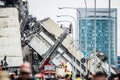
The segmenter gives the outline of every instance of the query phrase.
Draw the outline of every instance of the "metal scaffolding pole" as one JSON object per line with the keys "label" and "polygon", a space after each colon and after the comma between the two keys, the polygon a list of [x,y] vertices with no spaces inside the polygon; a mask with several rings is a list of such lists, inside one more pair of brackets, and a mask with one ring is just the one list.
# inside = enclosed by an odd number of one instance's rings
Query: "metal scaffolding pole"
{"label": "metal scaffolding pole", "polygon": [[[97,61],[96,56],[96,0],[94,0],[94,48],[95,60],[96,61]],[[94,69],[96,73],[96,65],[97,65],[95,61]]]}
{"label": "metal scaffolding pole", "polygon": [[[74,54],[73,61],[74,59],[75,63],[73,63],[73,68],[74,70],[72,72],[75,74],[76,74],[76,71],[77,71],[75,67],[74,66],[76,66],[76,60],[77,62],[76,57],[76,53],[74,52],[76,52],[75,48],[76,50],[75,46],[75,42],[74,41],[75,41],[74,37],[75,37],[74,33],[72,37],[73,37],[73,43],[74,48],[73,49]],[[69,15],[57,15],[57,17],[69,17],[73,18],[73,19],[75,23],[75,28],[76,26],[76,22],[77,22],[75,18],[73,16]],[[73,74],[73,79],[75,79],[75,75],[74,76]],[[74,72],[75,72],[75,73],[74,73]]]}
{"label": "metal scaffolding pole", "polygon": [[87,4],[86,0],[84,0],[85,6],[85,17],[86,23],[85,21],[86,25],[86,32],[85,30],[86,34],[85,45],[85,49],[87,52]]}
{"label": "metal scaffolding pole", "polygon": [[[80,39],[81,38],[81,35],[79,36],[79,34],[82,31],[80,29],[81,24],[80,23],[81,23],[81,13],[79,9],[73,7],[59,7],[59,9],[73,9],[77,11],[77,13],[79,13],[79,16],[77,16],[77,19],[78,21],[76,21],[76,25],[77,25],[75,30],[75,35],[77,35],[78,38],[75,37],[75,41],[74,41],[76,46],[79,47],[80,50],[81,50],[81,40]],[[81,56],[80,56],[80,68],[81,68]],[[82,76],[81,71],[80,74]],[[85,3],[86,6],[87,4]],[[79,32],[79,33],[76,32]],[[87,8],[87,6],[86,7]],[[77,22],[79,22],[77,23]],[[85,1],[86,2],[86,1]]]}
{"label": "metal scaffolding pole", "polygon": [[110,32],[111,24],[111,0],[109,0],[109,18],[108,16],[109,22],[108,27],[109,39],[108,38],[109,41],[108,48],[109,46],[108,50],[109,48],[108,53],[108,55],[109,59],[108,57],[109,63],[109,69],[108,72],[110,77],[111,73],[111,69],[110,71],[111,63],[111,49],[110,51],[111,47],[111,40],[110,42],[111,36]]}

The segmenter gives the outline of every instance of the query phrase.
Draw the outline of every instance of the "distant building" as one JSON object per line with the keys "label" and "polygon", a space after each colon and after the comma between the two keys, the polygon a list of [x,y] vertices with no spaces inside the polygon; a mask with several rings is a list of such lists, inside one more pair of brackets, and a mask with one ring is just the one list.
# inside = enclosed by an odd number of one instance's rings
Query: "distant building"
{"label": "distant building", "polygon": [[120,70],[120,56],[118,56],[117,59],[118,60],[117,63],[117,68],[119,68]]}
{"label": "distant building", "polygon": [[[78,21],[79,21],[79,25],[78,29],[75,30],[79,30],[77,32],[78,35],[77,35],[79,42],[80,47],[83,52],[87,47],[87,52],[88,51],[90,51],[90,52],[94,50],[95,44],[95,37],[94,22],[94,9],[92,8],[88,8],[87,11],[87,20],[86,22],[85,16],[85,8],[78,8],[78,9],[81,13],[81,19],[79,13],[77,13]],[[109,23],[109,13],[108,8],[97,8],[96,11],[96,50],[105,53],[106,56],[108,56],[109,48],[109,31],[108,33],[109,25],[108,27]],[[111,11],[111,17],[110,24],[111,22],[110,33],[110,44],[111,44],[110,46],[111,62],[112,65],[116,65],[117,57],[116,59],[117,55],[117,10],[116,8],[112,8]],[[87,29],[87,36],[86,35],[86,31]],[[86,28],[86,24],[87,22],[87,28]],[[86,47],[86,42],[87,42],[87,45]],[[87,41],[86,41],[86,37],[87,39]]]}

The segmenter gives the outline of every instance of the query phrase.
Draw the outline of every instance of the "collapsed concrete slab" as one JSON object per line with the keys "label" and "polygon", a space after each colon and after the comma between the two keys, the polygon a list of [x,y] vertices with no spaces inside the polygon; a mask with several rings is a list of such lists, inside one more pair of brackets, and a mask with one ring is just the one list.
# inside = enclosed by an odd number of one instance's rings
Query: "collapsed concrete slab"
{"label": "collapsed concrete slab", "polygon": [[[21,65],[23,62],[22,52],[21,47],[21,41],[20,28],[19,21],[17,8],[0,8],[0,61],[4,59],[5,55],[6,57],[6,61],[8,65],[8,67],[17,66]],[[4,66],[4,63],[3,64]]]}
{"label": "collapsed concrete slab", "polygon": [[[87,75],[88,72],[85,71],[88,70],[92,73],[94,74],[95,73],[95,65],[93,64],[97,63],[96,67],[98,65],[100,64],[98,63],[102,63],[101,66],[102,69],[98,68],[96,68],[96,70],[99,70],[97,71],[101,70],[105,72],[109,75],[108,71],[109,73],[108,66],[109,66],[106,62],[102,62],[97,56],[88,61],[88,63],[83,65],[86,67],[84,68],[80,67],[80,63],[79,66],[77,63],[73,61],[73,59],[68,56],[69,55],[63,54],[64,57],[68,60],[69,60],[70,63],[71,61],[71,65],[72,63],[76,68],[77,69],[82,73],[85,75]],[[73,56],[80,62],[78,63],[82,62],[79,60],[82,58],[84,58],[84,56],[83,52],[80,51],[82,50],[78,50],[78,48],[72,43],[74,42],[70,35],[69,34],[63,42],[62,45],[67,49],[70,54],[72,54],[72,56]],[[54,37],[57,39],[62,32],[64,32],[64,30],[59,27],[52,19],[48,18],[45,19],[40,21],[41,25],[51,34],[55,36]],[[111,67],[110,70],[111,68],[111,73],[115,73],[114,74],[116,73]],[[93,55],[95,54],[91,55],[91,56],[95,56]],[[83,69],[88,68],[85,70]],[[73,64],[72,62],[74,62]],[[95,61],[96,60],[98,61]],[[105,68],[106,67],[108,68]]]}

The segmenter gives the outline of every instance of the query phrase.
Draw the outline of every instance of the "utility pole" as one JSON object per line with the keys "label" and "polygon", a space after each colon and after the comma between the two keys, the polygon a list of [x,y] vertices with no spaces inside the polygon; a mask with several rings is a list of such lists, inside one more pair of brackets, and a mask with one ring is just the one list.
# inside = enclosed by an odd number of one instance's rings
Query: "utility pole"
{"label": "utility pole", "polygon": [[85,21],[86,27],[85,25],[86,28],[86,32],[85,30],[86,34],[85,45],[85,49],[87,52],[87,4],[86,0],[84,0],[85,6],[85,17],[86,23]]}
{"label": "utility pole", "polygon": [[[74,66],[76,66],[77,61],[76,58],[76,52],[75,48],[76,50],[75,45],[75,32],[74,32],[72,37],[73,41],[73,47],[74,45],[73,50],[74,54],[73,61],[74,59],[75,63],[73,63],[73,71],[72,71],[74,75],[73,74],[73,79],[75,79],[75,75],[77,70],[76,69]],[[73,18],[73,19],[75,23],[75,28],[77,26],[76,23],[77,22],[75,18],[73,16],[69,15],[57,15],[57,17],[69,17]]]}
{"label": "utility pole", "polygon": [[[79,15],[77,18],[77,20],[75,24],[76,24],[75,28],[74,32],[75,30],[75,35],[76,35],[78,36],[73,38],[76,38],[74,40],[75,46],[80,48],[81,51],[81,43],[80,38],[81,38],[77,32],[81,31],[80,32],[82,31],[80,29],[81,25],[79,25],[81,22],[81,13],[79,9],[72,7],[59,7],[59,9],[71,9],[76,10]],[[80,69],[81,67],[81,55],[80,57]],[[76,48],[75,51],[75,55],[77,55],[76,52]],[[76,58],[75,61],[76,63]],[[86,3],[86,5],[87,5],[87,4]],[[77,37],[78,37],[78,38],[77,39]],[[81,73],[80,74],[81,76]]]}
{"label": "utility pole", "polygon": [[[94,49],[95,59],[93,60],[97,61],[96,56],[96,0],[94,0]],[[96,65],[97,65],[95,61],[95,64],[94,69],[96,73]]]}
{"label": "utility pole", "polygon": [[109,66],[108,71],[110,77],[111,74],[111,69],[110,71],[111,63],[111,40],[110,42],[111,36],[110,34],[111,30],[110,32],[111,24],[111,0],[109,0],[109,15],[108,20],[109,18],[108,30],[109,36],[107,37],[109,37],[108,41],[109,39],[108,50],[108,54]]}

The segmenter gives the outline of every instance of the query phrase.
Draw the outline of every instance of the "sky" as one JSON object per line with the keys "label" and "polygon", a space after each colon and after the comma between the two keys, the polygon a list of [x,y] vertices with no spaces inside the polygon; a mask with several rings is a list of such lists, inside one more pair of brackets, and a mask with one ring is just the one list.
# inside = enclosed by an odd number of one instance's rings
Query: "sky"
{"label": "sky", "polygon": [[[28,0],[29,6],[29,10],[30,14],[31,14],[36,17],[37,17],[38,20],[41,20],[47,17],[48,17],[52,18],[55,22],[58,21],[64,20],[71,21],[73,24],[74,22],[74,21],[72,18],[62,17],[59,18],[55,16],[57,15],[72,15],[75,19],[76,17],[76,10],[69,9],[59,10],[58,7],[68,7],[81,8],[85,8],[84,0]],[[119,37],[120,33],[120,17],[118,15],[120,15],[120,0],[111,0],[111,7],[113,8],[117,8],[118,10],[117,16],[118,16],[117,33],[117,52],[120,57],[120,35]],[[108,1],[110,0],[96,0],[97,4],[96,2],[97,6],[95,7],[100,8],[108,8],[109,4],[108,6]],[[94,0],[86,0],[87,4],[87,7],[90,8],[94,8]]]}

